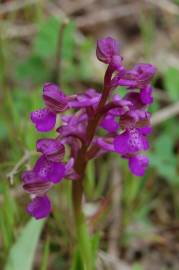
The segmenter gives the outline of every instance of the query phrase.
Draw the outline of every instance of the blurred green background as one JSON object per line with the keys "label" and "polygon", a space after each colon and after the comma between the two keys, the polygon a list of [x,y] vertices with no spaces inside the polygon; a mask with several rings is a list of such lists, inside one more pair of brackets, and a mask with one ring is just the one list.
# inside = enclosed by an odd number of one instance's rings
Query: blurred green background
{"label": "blurred green background", "polygon": [[[60,80],[61,88],[68,94],[82,91],[91,86],[100,91],[105,67],[95,58],[95,47],[96,39],[109,35],[119,39],[121,43],[121,52],[128,67],[138,62],[148,62],[157,66],[158,72],[153,83],[155,90],[155,100],[150,109],[152,115],[153,133],[150,139],[151,149],[149,153],[150,167],[143,178],[134,177],[128,171],[127,164],[116,155],[110,154],[90,163],[87,170],[85,189],[86,198],[84,208],[91,231],[99,233],[100,245],[96,240],[97,260],[96,269],[147,270],[179,270],[179,127],[178,123],[179,105],[179,1],[161,0],[156,1],[152,0],[82,0],[38,0],[0,0],[0,7],[0,269],[11,270],[58,270],[71,269],[71,258],[73,258],[75,233],[71,207],[71,182],[65,181],[52,190],[50,195],[53,202],[53,213],[47,220],[38,222],[30,219],[25,210],[29,197],[22,191],[20,176],[24,169],[31,167],[36,156],[34,151],[36,140],[41,137],[36,131],[29,119],[29,112],[42,106],[41,92],[44,82]],[[62,24],[68,21],[64,29],[61,52],[58,47]],[[60,59],[60,71],[58,67],[58,59]]]}

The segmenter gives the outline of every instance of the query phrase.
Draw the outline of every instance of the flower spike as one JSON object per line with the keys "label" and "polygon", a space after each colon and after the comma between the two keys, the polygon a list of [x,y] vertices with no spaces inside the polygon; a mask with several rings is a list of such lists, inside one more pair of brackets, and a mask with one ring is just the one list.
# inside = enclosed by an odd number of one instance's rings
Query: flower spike
{"label": "flower spike", "polygon": [[[65,95],[58,85],[50,82],[45,83],[43,87],[43,94],[44,108],[35,111],[31,113],[31,119],[38,131],[43,132],[54,131],[55,135],[53,138],[42,138],[37,141],[36,146],[36,150],[40,155],[32,169],[23,173],[22,178],[24,190],[30,194],[32,199],[27,208],[28,213],[37,219],[45,218],[51,213],[51,205],[50,200],[47,196],[48,191],[55,185],[66,179],[74,181],[82,181],[88,161],[98,157],[108,152],[114,152],[124,159],[128,161],[128,167],[132,174],[136,176],[143,176],[149,164],[149,159],[142,153],[149,149],[148,137],[152,131],[150,123],[150,119],[151,115],[148,111],[148,107],[153,101],[153,89],[151,85],[151,81],[157,69],[153,65],[144,63],[137,64],[131,69],[126,69],[123,64],[123,58],[120,53],[120,47],[118,41],[110,37],[106,37],[97,41],[96,53],[98,60],[107,65],[107,69],[104,78],[103,92],[90,88],[81,93],[69,96]],[[125,96],[121,96],[115,89],[119,86],[123,86],[126,90]]]}

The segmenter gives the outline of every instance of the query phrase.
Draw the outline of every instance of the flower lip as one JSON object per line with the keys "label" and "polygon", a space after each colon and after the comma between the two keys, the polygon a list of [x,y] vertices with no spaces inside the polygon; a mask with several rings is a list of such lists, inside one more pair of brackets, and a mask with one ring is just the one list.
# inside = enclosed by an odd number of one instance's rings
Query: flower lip
{"label": "flower lip", "polygon": [[143,176],[149,164],[149,159],[145,156],[141,155],[137,155],[137,156],[130,157],[129,160],[129,168],[134,175],[139,176]]}
{"label": "flower lip", "polygon": [[65,174],[65,166],[63,163],[57,162],[53,162],[49,160],[43,155],[37,160],[37,161],[34,167],[34,170],[41,180],[45,181],[49,181],[55,184],[58,183],[64,178]]}
{"label": "flower lip", "polygon": [[141,133],[139,129],[131,128],[129,129],[128,129],[119,135],[114,139],[114,147],[116,152],[122,155],[130,154],[132,153],[136,153],[142,150],[147,150],[149,147],[149,145],[144,135]]}
{"label": "flower lip", "polygon": [[45,218],[46,217],[50,214],[51,210],[51,205],[50,201],[47,196],[41,196],[34,198],[29,204],[27,208],[27,212],[31,215],[37,219]]}
{"label": "flower lip", "polygon": [[53,129],[55,125],[56,121],[56,115],[48,109],[47,108],[43,108],[35,111],[31,113],[31,119],[32,121],[35,125],[37,130],[41,132],[47,132]]}

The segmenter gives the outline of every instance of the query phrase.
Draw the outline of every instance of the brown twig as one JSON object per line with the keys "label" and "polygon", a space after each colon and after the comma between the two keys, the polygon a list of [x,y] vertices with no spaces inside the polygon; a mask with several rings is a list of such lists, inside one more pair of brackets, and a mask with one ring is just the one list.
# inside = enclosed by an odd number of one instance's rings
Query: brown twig
{"label": "brown twig", "polygon": [[62,54],[63,45],[64,31],[66,27],[69,22],[69,21],[66,17],[62,23],[59,30],[57,45],[56,55],[55,60],[55,64],[53,77],[54,82],[61,84],[60,83],[60,78],[61,74],[60,69],[61,71]]}
{"label": "brown twig", "polygon": [[97,259],[97,270],[109,269],[112,270],[132,270],[132,268],[125,262],[121,260],[117,257],[107,253],[103,251],[99,251]]}
{"label": "brown twig", "polygon": [[6,3],[0,4],[0,15],[3,15],[7,13],[14,12],[21,9],[25,8],[25,7],[30,5],[37,4],[39,2],[45,1],[43,0],[27,0],[21,1],[23,0],[19,0],[17,1],[11,1]]}
{"label": "brown twig", "polygon": [[64,0],[66,1],[62,1],[62,6],[61,4],[63,11],[64,9],[66,13],[70,15],[71,14],[72,14],[81,9],[85,8],[86,11],[86,8],[90,7],[96,0],[82,0],[74,1],[74,2],[67,0],[69,1]]}
{"label": "brown twig", "polygon": [[165,93],[167,92],[160,89],[156,89],[155,87],[154,95],[154,99],[156,99],[167,103],[171,102],[171,100],[167,93]]}
{"label": "brown twig", "polygon": [[173,14],[174,15],[179,15],[179,7],[175,4],[170,1],[166,0],[145,0],[146,3],[150,3],[164,10],[169,13]]}
{"label": "brown twig", "polygon": [[9,173],[6,174],[8,175],[6,175],[8,179],[10,182],[10,184],[13,184],[15,175],[17,174],[21,166],[27,162],[32,155],[36,154],[36,152],[32,151],[31,152],[27,151],[26,150],[23,156],[15,165]]}
{"label": "brown twig", "polygon": [[20,38],[33,35],[37,32],[37,28],[35,24],[20,25],[16,25],[12,24],[14,25],[7,25],[9,26],[4,29],[2,27],[1,32],[1,38],[5,39],[8,38],[16,38],[16,37]]}
{"label": "brown twig", "polygon": [[54,3],[50,2],[47,2],[46,4],[46,8],[47,12],[48,12],[52,15],[58,17],[59,17],[63,20],[69,19],[65,12],[59,7]]}
{"label": "brown twig", "polygon": [[79,28],[81,29],[94,26],[98,24],[104,23],[108,23],[109,21],[121,18],[135,14],[136,14],[140,13],[142,9],[150,8],[147,4],[144,8],[144,5],[140,3],[133,3],[135,4],[130,4],[120,5],[113,7],[109,9],[105,9],[99,10],[90,14],[87,16],[83,16],[77,19],[76,18],[76,23]]}
{"label": "brown twig", "polygon": [[178,113],[179,115],[179,102],[177,102],[168,106],[163,109],[162,109],[154,114],[153,115],[151,119],[151,122],[152,126],[158,125],[159,124],[177,115]]}
{"label": "brown twig", "polygon": [[[83,16],[79,18],[76,19],[76,24],[79,29],[83,29],[89,27],[91,27],[97,24],[104,23],[120,18],[121,18],[135,14],[140,13],[142,9],[147,9],[152,7],[148,6],[145,6],[140,3],[137,3],[133,4],[128,4],[111,8],[109,9],[104,9],[97,12],[93,12],[93,14],[89,14],[88,16]],[[19,37],[30,36],[36,33],[37,31],[36,25],[33,24],[31,25],[22,26],[12,25],[6,29],[3,34],[3,38],[12,38]],[[47,11],[54,16],[59,16],[64,20],[68,19],[68,17],[65,12],[56,5],[54,3],[48,2],[46,4]]]}

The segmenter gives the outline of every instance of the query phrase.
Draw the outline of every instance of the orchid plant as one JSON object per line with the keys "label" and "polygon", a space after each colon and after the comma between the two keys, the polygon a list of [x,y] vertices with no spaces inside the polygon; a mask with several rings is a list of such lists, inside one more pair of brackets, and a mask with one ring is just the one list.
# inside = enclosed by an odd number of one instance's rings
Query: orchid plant
{"label": "orchid plant", "polygon": [[[28,213],[37,219],[47,217],[52,210],[51,203],[47,195],[48,192],[53,186],[58,184],[65,179],[69,179],[73,181],[73,201],[74,213],[76,224],[80,223],[82,212],[81,208],[83,192],[83,183],[85,179],[85,171],[89,161],[109,152],[115,152],[128,162],[129,169],[131,173],[137,176],[143,176],[149,164],[149,160],[142,152],[149,149],[148,136],[151,132],[150,118],[150,114],[147,110],[149,106],[153,101],[151,81],[157,69],[152,65],[143,63],[137,64],[131,69],[127,69],[123,64],[123,59],[120,53],[120,49],[119,42],[110,37],[106,37],[97,41],[96,53],[98,60],[106,64],[107,68],[104,77],[104,82],[102,91],[97,91],[91,88],[82,93],[68,96],[61,90],[59,86],[53,83],[45,83],[43,89],[43,98],[45,107],[37,110],[31,113],[31,119],[38,132],[47,132],[54,129],[56,133],[56,138],[44,138],[37,141],[36,148],[40,154],[39,158],[32,169],[24,172],[22,178],[24,190],[30,194],[32,199],[27,208]],[[123,86],[126,90],[125,96],[121,96],[116,90],[119,86]],[[57,126],[57,117],[61,117],[60,126]],[[64,157],[68,152],[67,162],[64,162]],[[103,133],[99,131],[103,128]]]}
{"label": "orchid plant", "polygon": [[[41,139],[37,141],[36,150],[42,154],[31,171],[24,172],[22,177],[24,190],[33,195],[33,200],[28,206],[28,212],[37,219],[48,216],[51,210],[51,205],[47,195],[48,190],[66,178],[75,181],[83,182],[86,166],[89,160],[96,158],[101,155],[111,151],[115,152],[128,161],[130,171],[135,175],[139,176],[143,176],[149,162],[147,157],[139,153],[148,150],[149,146],[147,136],[151,133],[150,118],[150,114],[147,110],[148,105],[153,102],[152,89],[150,82],[157,69],[151,64],[136,64],[133,69],[127,70],[123,65],[123,59],[120,54],[119,42],[110,37],[108,37],[97,41],[96,53],[98,60],[108,65],[104,78],[104,86],[102,92],[98,92],[94,89],[89,89],[85,92],[70,96],[66,96],[56,84],[50,83],[45,83],[43,90],[43,99],[45,104],[45,108],[37,110],[31,113],[31,119],[36,128],[39,132],[48,132],[55,128],[57,133],[57,138],[51,138]],[[115,90],[118,86],[124,86],[126,89],[126,95],[122,98]],[[70,147],[70,155],[67,163],[63,162],[66,146]],[[61,120],[61,126],[56,128],[56,119],[60,114]],[[98,129],[103,129],[106,131],[103,137],[98,135]]]}

